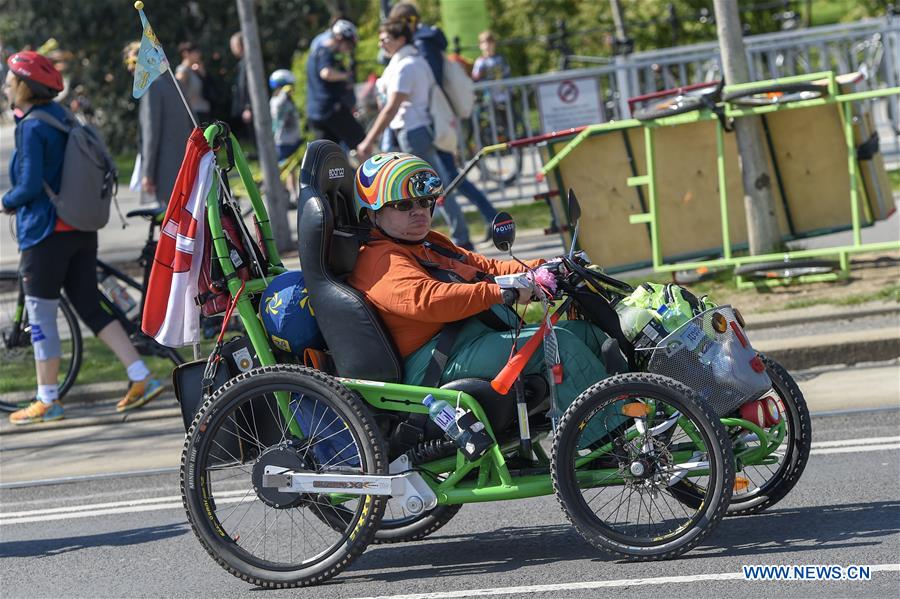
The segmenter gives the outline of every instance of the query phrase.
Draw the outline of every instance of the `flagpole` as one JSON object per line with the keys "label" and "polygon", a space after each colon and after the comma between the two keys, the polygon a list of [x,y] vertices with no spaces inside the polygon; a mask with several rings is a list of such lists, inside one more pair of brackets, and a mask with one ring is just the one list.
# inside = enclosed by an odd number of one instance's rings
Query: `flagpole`
{"label": "flagpole", "polygon": [[[181,100],[195,128],[199,128],[199,125],[194,114],[189,105],[177,79],[171,68],[170,64],[163,51],[163,57],[166,64],[166,70],[171,77]],[[144,9],[144,4],[141,0],[137,0],[134,4],[134,8],[140,12]],[[162,52],[161,44],[157,41],[160,46],[160,51]]]}
{"label": "flagpole", "polygon": [[[178,81],[171,68],[169,61],[167,59],[167,71],[171,77],[181,100],[195,128],[199,128],[199,125],[185,97]],[[234,206],[234,200],[229,187],[225,182],[223,174],[217,163],[214,168],[218,178],[221,189],[229,202]],[[264,272],[262,267],[256,259],[255,255],[251,255],[251,259],[257,264],[257,271],[261,274]],[[140,4],[143,8],[143,3],[139,0],[135,4],[136,8]]]}
{"label": "flagpole", "polygon": [[[200,125],[190,105],[185,97],[178,79],[172,71],[172,66],[162,50],[162,44],[157,41],[163,54],[166,64],[166,70],[171,78],[182,104],[187,112],[195,129],[199,129]],[[219,169],[218,165],[214,165],[214,169],[219,177],[219,184],[230,202],[234,201],[222,175],[222,171]],[[200,343],[194,343],[193,346],[194,360],[200,359]],[[139,12],[144,11],[144,3],[138,0],[134,4],[134,8]]]}
{"label": "flagpole", "polygon": [[181,100],[192,121],[194,128],[199,128],[199,125],[194,114],[189,105],[176,77],[167,61],[167,71],[171,77]]}

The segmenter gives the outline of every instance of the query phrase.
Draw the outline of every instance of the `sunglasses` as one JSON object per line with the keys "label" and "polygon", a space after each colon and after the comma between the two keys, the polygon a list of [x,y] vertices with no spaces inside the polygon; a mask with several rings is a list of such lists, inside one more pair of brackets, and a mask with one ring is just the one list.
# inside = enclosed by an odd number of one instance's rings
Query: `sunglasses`
{"label": "sunglasses", "polygon": [[386,206],[401,212],[407,212],[413,209],[414,206],[425,209],[430,209],[435,204],[436,198],[433,196],[403,200],[386,204]]}

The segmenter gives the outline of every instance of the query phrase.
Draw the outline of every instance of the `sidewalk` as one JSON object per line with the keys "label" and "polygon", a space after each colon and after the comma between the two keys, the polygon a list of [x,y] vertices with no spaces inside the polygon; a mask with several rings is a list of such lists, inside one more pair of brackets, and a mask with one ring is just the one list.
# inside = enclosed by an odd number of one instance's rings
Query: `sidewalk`
{"label": "sidewalk", "polygon": [[[776,360],[791,371],[823,368],[828,365],[881,364],[900,358],[900,304],[893,302],[874,302],[858,306],[840,307],[825,305],[761,314],[744,314],[753,347]],[[10,424],[5,416],[0,419],[0,436],[12,435],[35,431],[136,422],[146,420],[171,419],[173,428],[182,427],[180,410],[169,383],[165,392],[145,407],[122,414],[115,412],[115,405],[123,390],[122,382],[76,386],[65,397],[66,416],[64,420],[37,425],[17,427]],[[875,385],[881,394],[890,397],[893,388],[893,403],[900,405],[900,369],[894,369],[893,377],[867,381],[866,385]],[[790,330],[801,330],[802,334],[789,334]]]}

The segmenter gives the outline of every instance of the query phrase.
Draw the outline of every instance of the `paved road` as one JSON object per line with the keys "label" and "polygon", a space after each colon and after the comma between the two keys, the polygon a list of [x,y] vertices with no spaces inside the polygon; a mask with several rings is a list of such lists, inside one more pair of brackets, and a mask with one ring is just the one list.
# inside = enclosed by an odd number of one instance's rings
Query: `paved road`
{"label": "paved road", "polygon": [[[896,409],[813,417],[814,452],[800,484],[784,501],[765,514],[727,520],[707,541],[678,561],[635,565],[612,560],[589,547],[566,521],[554,497],[468,506],[446,527],[424,542],[371,547],[352,567],[323,588],[265,593],[267,597],[331,597],[416,596],[427,592],[442,597],[477,596],[489,593],[520,597],[596,597],[629,594],[710,597],[781,593],[793,597],[886,597],[900,592],[900,566],[889,572],[875,572],[869,582],[836,582],[748,583],[734,578],[744,564],[897,564],[900,560],[900,479],[898,475],[900,410]],[[123,428],[102,427],[3,436],[3,483],[0,499],[0,553],[3,557],[3,597],[95,597],[256,596],[253,588],[224,572],[203,551],[184,519],[175,469],[181,445],[177,419],[126,424]],[[101,472],[118,472],[162,466],[159,473],[14,488],[9,481]],[[797,373],[815,412],[829,385],[809,387],[819,376]],[[882,369],[845,369],[845,376],[875,379],[897,375],[897,365]],[[900,403],[896,387],[880,403],[896,406]],[[28,460],[34,468],[22,469]]]}

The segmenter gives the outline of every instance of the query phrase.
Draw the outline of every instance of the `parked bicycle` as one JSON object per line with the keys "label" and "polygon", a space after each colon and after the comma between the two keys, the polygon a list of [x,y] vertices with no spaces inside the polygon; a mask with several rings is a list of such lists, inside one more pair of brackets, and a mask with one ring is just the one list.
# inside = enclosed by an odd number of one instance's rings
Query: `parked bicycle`
{"label": "parked bicycle", "polygon": [[[120,322],[140,355],[167,358],[176,366],[185,361],[177,350],[160,345],[141,331],[140,320],[143,312],[145,291],[157,244],[156,235],[164,210],[159,208],[143,208],[128,212],[128,218],[142,217],[149,220],[148,237],[137,261],[143,270],[143,280],[139,282],[103,260],[97,259],[97,282],[101,297],[102,306]],[[18,271],[0,272],[0,382],[0,411],[12,412],[27,404],[32,399],[22,391],[31,391],[34,386],[34,354],[31,342],[31,328],[24,305],[24,292]],[[84,345],[78,320],[69,301],[61,295],[57,318],[62,350],[59,377],[59,397],[63,398],[75,382],[82,363],[84,352]],[[132,295],[137,295],[141,298],[137,302]]]}
{"label": "parked bicycle", "polygon": [[[460,157],[462,165],[483,147],[499,144],[527,137],[527,133],[524,121],[516,108],[511,97],[507,101],[495,102],[485,95],[480,95],[475,106],[471,119],[463,121],[463,151]],[[521,147],[513,147],[495,153],[478,163],[478,167],[482,181],[491,181],[501,185],[507,185],[514,182],[522,170],[523,155]]]}

